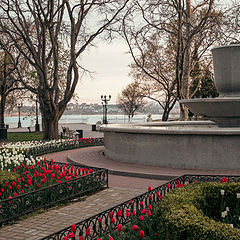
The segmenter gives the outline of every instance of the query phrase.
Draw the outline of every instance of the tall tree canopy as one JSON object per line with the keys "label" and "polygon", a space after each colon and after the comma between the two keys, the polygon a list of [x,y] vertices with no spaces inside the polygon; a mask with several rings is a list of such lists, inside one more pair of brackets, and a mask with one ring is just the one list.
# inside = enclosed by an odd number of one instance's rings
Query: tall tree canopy
{"label": "tall tree canopy", "polygon": [[[42,117],[44,132],[44,139],[58,139],[58,122],[63,113],[66,108],[67,104],[73,96],[79,78],[85,70],[79,62],[80,58],[85,50],[92,45],[94,40],[100,35],[106,31],[111,35],[112,31],[111,26],[118,21],[118,17],[120,13],[126,6],[129,0],[121,0],[117,1],[107,0],[102,1],[98,0],[83,0],[79,1],[61,0],[2,0],[0,6],[0,35],[1,33],[0,45],[7,52],[7,42],[9,38],[14,45],[16,54],[21,54],[28,62],[32,69],[30,72],[36,72],[36,84],[32,84],[31,79],[18,73],[18,77],[26,88],[38,96]],[[64,47],[68,52],[68,56],[65,60],[65,84],[60,95],[60,89],[61,53],[60,45]],[[18,71],[18,66],[15,60],[15,54],[9,53]]]}
{"label": "tall tree canopy", "polygon": [[[165,112],[171,110],[174,99],[178,100],[193,97],[190,95],[196,91],[189,92],[192,80],[192,71],[197,68],[194,66],[198,63],[201,69],[205,61],[209,62],[209,49],[217,43],[226,43],[224,27],[226,14],[221,9],[214,0],[152,0],[148,1],[136,0],[123,19],[123,32],[134,61],[133,65],[135,73],[138,71],[139,75],[142,75],[142,79],[147,79],[153,82],[152,86],[156,89],[157,84],[162,94],[162,103]],[[188,115],[185,107],[181,104],[181,120],[187,119]],[[161,58],[156,62],[157,58]],[[166,114],[165,121],[168,115]],[[159,41],[152,41],[156,39]]]}

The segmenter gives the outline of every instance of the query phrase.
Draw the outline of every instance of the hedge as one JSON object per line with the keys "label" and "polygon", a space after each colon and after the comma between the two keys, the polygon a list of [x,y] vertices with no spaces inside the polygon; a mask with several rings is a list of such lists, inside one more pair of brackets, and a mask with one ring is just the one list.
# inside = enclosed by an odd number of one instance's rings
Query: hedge
{"label": "hedge", "polygon": [[240,228],[231,228],[229,224],[222,223],[217,221],[221,219],[221,212],[220,208],[221,202],[221,197],[220,190],[223,189],[226,193],[224,197],[230,209],[234,209],[236,202],[240,200],[236,198],[236,194],[240,192],[240,183],[194,183],[182,187],[168,193],[157,206],[155,210],[155,215],[157,222],[158,235],[160,240],[236,240],[240,239]]}

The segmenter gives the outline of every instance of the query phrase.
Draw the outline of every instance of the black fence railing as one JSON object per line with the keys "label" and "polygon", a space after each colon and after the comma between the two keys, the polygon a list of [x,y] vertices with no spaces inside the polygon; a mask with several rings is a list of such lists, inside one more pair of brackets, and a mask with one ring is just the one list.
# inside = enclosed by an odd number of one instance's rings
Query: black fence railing
{"label": "black fence railing", "polygon": [[61,142],[58,142],[54,144],[45,144],[34,147],[28,149],[27,154],[35,157],[41,155],[49,153],[62,151],[74,149],[83,147],[92,146],[100,146],[104,144],[104,138],[87,138],[83,139],[75,139],[65,140]]}
{"label": "black fence railing", "polygon": [[[55,184],[51,186],[47,187],[17,196],[10,199],[6,199],[0,202],[0,225],[5,222],[15,219],[20,216],[37,210],[42,208],[46,208],[54,205],[60,202],[74,198],[83,196],[91,192],[97,191],[105,187],[108,187],[108,169],[91,168],[93,173],[70,180]],[[76,165],[57,163],[62,169],[70,169]],[[50,161],[45,161],[40,164],[45,164],[46,168],[50,163]],[[83,168],[80,170],[84,170]]]}
{"label": "black fence railing", "polygon": [[[146,206],[150,203],[156,205],[160,200],[163,197],[169,192],[182,184],[190,184],[196,181],[201,182],[221,182],[224,176],[228,181],[235,182],[240,182],[240,176],[209,175],[184,175],[174,179],[164,184],[136,197],[98,214],[75,224],[76,226],[75,236],[82,236],[86,240],[97,240],[100,223],[103,230],[107,234],[109,230],[109,226],[117,228],[118,224],[122,224],[124,225],[130,222],[130,218],[126,212],[127,208],[131,210],[129,212],[135,211],[139,211],[141,201]],[[71,226],[68,227],[41,239],[56,240],[61,240],[64,236],[68,236],[71,231]],[[116,220],[114,224],[110,221],[113,216]],[[122,217],[118,217],[119,209],[122,213]],[[101,223],[98,222],[101,218]],[[88,228],[88,234],[86,234]],[[152,195],[151,200],[149,199]]]}

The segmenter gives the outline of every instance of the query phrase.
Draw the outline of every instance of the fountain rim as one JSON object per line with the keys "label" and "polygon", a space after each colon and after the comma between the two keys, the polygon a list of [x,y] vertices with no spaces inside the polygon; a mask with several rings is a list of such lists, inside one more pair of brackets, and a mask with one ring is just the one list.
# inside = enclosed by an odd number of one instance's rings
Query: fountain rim
{"label": "fountain rim", "polygon": [[232,44],[220,46],[214,47],[210,50],[212,51],[216,49],[229,48],[233,47],[232,48],[236,47],[240,47],[240,43],[235,43],[237,44]]}
{"label": "fountain rim", "polygon": [[[173,135],[240,135],[240,128],[219,128],[211,121],[192,121],[191,124],[185,124],[190,121],[176,121],[172,122],[168,122],[164,123],[159,121],[159,125],[149,123],[141,124],[108,124],[100,126],[100,132],[114,132],[123,133],[136,134],[140,134]],[[200,125],[202,127],[199,127],[199,123]],[[196,125],[196,127],[192,126]],[[181,128],[178,127],[181,126]],[[204,125],[205,122],[205,127]]]}

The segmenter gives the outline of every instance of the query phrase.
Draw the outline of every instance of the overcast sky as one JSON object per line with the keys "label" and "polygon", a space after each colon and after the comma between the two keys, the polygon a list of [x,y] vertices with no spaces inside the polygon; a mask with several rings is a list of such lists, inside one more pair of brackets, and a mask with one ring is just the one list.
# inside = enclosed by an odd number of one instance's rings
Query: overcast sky
{"label": "overcast sky", "polygon": [[109,44],[105,43],[101,43],[97,44],[97,48],[93,48],[87,52],[81,62],[83,66],[92,71],[95,72],[92,79],[88,77],[84,77],[78,84],[76,91],[79,97],[79,103],[85,102],[88,103],[97,103],[101,104],[101,95],[112,95],[112,99],[109,103],[115,103],[116,101],[117,94],[133,80],[128,76],[130,69],[128,66],[132,61],[130,55],[126,53],[128,50],[127,46],[123,40],[116,40]]}

